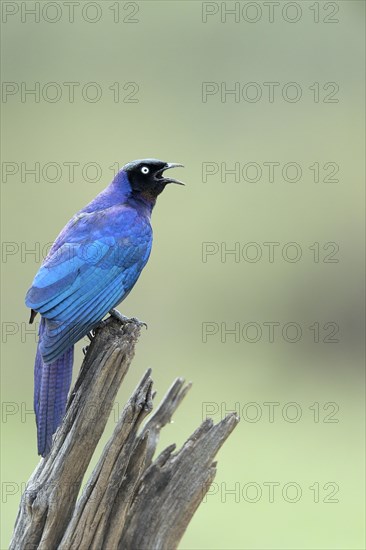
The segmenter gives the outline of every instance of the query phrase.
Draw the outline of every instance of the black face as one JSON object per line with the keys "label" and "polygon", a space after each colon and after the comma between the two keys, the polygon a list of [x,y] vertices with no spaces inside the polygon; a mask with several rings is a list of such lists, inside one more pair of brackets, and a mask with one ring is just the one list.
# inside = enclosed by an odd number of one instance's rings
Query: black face
{"label": "black face", "polygon": [[126,172],[134,195],[142,195],[145,199],[155,201],[157,196],[162,192],[167,184],[174,183],[184,185],[184,183],[178,180],[164,176],[163,173],[167,170],[176,167],[182,167],[183,165],[175,163],[169,163],[155,159],[146,159],[142,160],[138,160],[128,163],[122,168]]}

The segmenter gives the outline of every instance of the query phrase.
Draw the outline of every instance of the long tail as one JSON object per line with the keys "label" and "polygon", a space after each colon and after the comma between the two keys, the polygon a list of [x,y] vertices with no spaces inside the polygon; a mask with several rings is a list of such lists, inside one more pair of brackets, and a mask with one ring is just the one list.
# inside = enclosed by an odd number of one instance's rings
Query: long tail
{"label": "long tail", "polygon": [[65,411],[67,397],[71,382],[74,350],[74,346],[70,347],[63,355],[53,362],[47,364],[43,362],[40,346],[45,328],[45,322],[43,318],[40,323],[39,338],[35,363],[34,378],[34,408],[36,416],[38,449],[38,454],[44,457],[50,452],[52,441],[52,436],[60,424]]}

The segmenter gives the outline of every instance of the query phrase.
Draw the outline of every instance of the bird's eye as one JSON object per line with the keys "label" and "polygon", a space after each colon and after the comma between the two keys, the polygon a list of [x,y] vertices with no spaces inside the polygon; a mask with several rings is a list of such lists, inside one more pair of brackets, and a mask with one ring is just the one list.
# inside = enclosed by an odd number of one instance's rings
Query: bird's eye
{"label": "bird's eye", "polygon": [[141,169],[141,172],[146,175],[147,174],[149,173],[149,168],[145,166],[144,165]]}

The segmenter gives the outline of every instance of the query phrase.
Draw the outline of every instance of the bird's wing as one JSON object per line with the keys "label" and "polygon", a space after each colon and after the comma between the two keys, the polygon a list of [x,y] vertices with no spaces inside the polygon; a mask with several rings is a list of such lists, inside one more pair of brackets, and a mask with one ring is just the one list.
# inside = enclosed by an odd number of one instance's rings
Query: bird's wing
{"label": "bird's wing", "polygon": [[68,224],[65,229],[61,244],[58,238],[58,247],[52,250],[38,272],[26,297],[26,305],[41,314],[47,321],[47,328],[42,345],[42,353],[46,362],[55,359],[84,335],[113,307],[121,301],[134,285],[149,257],[152,241],[150,225],[140,218],[135,211],[127,210],[123,212],[114,212],[115,216],[106,216],[101,213],[92,213]]}

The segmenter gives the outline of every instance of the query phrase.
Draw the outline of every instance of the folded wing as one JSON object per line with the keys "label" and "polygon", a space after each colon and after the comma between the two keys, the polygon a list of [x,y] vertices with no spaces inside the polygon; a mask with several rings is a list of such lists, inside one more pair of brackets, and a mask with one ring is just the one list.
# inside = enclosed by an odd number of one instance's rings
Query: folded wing
{"label": "folded wing", "polygon": [[150,225],[134,211],[115,207],[114,212],[97,212],[77,217],[68,224],[38,272],[26,297],[26,305],[41,314],[47,321],[41,345],[41,351],[44,362],[49,363],[61,356],[65,351],[88,332],[114,307],[123,300],[137,280],[148,259],[151,250],[152,238]]}

